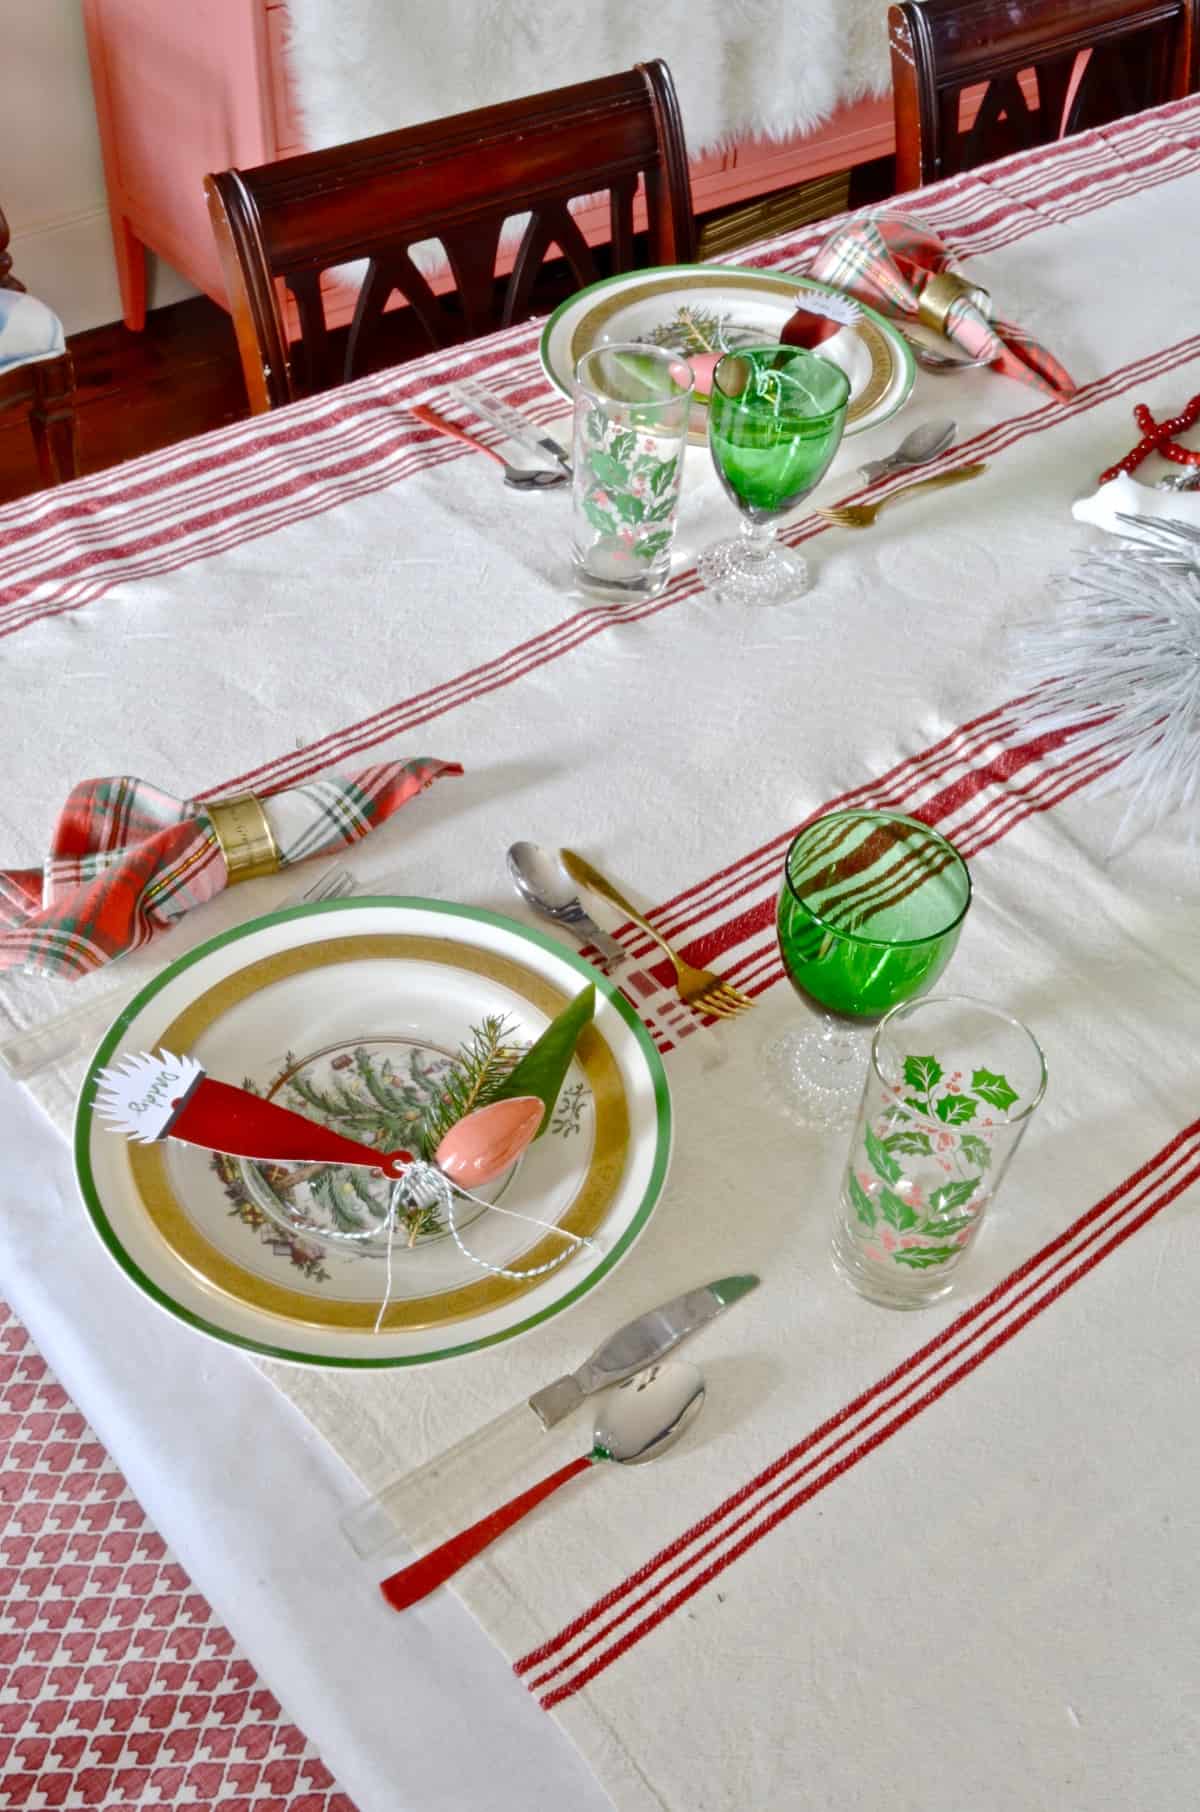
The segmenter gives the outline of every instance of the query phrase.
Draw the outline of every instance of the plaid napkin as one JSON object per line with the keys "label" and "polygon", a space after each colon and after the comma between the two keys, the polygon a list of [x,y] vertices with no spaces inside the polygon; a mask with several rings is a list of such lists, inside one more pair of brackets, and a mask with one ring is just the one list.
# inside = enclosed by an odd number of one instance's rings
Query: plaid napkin
{"label": "plaid napkin", "polygon": [[[919,318],[921,294],[932,277],[951,268],[951,256],[943,242],[919,223],[893,214],[856,219],[834,233],[819,250],[808,274],[840,289],[889,316]],[[985,359],[999,372],[1065,397],[1074,393],[1076,385],[1058,360],[1019,326],[989,317],[990,306],[983,292],[977,291],[975,300],[965,295],[950,303],[943,330],[949,339],[973,360]]]}
{"label": "plaid napkin", "polygon": [[[0,871],[0,966],[73,979],[150,940],[158,932],[227,886],[229,870],[205,803],[180,800],[131,776],[84,780],[71,792],[57,825],[49,858],[41,869]],[[260,801],[277,844],[281,867],[333,852],[362,838],[441,775],[460,775],[462,767],[426,757],[377,765],[350,776],[326,776]]]}

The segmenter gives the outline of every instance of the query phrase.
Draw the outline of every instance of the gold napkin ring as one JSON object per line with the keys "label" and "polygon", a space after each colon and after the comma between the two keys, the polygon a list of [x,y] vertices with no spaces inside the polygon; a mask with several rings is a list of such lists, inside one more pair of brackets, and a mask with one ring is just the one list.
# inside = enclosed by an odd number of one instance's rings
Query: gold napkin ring
{"label": "gold napkin ring", "polygon": [[233,884],[276,872],[281,866],[280,852],[261,801],[253,793],[243,793],[226,799],[208,803],[205,808],[227,866],[228,884]]}
{"label": "gold napkin ring", "polygon": [[964,297],[970,300],[987,318],[990,312],[990,298],[985,290],[958,274],[950,271],[941,271],[930,277],[918,295],[918,320],[936,333],[944,334],[949,313],[955,302]]}

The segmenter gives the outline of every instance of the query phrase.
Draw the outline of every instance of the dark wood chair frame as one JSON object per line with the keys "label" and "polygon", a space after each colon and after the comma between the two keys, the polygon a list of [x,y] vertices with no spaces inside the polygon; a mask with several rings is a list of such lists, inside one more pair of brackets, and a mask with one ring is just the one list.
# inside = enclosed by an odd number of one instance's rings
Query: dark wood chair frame
{"label": "dark wood chair frame", "polygon": [[[0,373],[0,408],[26,406],[41,478],[44,485],[53,485],[74,478],[78,472],[78,443],[73,366],[69,353],[33,360]],[[24,293],[24,286],[12,274],[12,261],[7,249],[10,236],[6,219],[0,210],[0,288]]]}
{"label": "dark wood chair frame", "polygon": [[[905,0],[888,8],[896,127],[896,186],[899,192],[1195,91],[1200,82],[1200,0]],[[960,127],[959,106],[962,91],[986,84],[974,121],[966,132]],[[1031,108],[1019,75],[1032,70],[1038,104]],[[1091,53],[1081,74],[1077,66],[1081,51]]]}
{"label": "dark wood chair frame", "polygon": [[[228,291],[252,412],[259,413],[368,370],[380,348],[383,314],[398,291],[435,349],[527,319],[537,273],[556,246],[581,288],[603,275],[567,204],[580,197],[609,192],[612,271],[627,271],[634,263],[634,197],[644,183],[652,263],[693,262],[695,239],[686,149],[675,91],[667,65],[657,59],[617,75],[250,169],[211,174],[204,183]],[[334,358],[321,297],[322,272],[363,258],[369,261],[340,370]],[[414,244],[439,239],[456,287],[448,296],[437,295],[410,255]],[[498,283],[496,269],[504,223],[529,213],[507,283]],[[289,347],[281,285],[294,297],[301,331],[298,349]]]}

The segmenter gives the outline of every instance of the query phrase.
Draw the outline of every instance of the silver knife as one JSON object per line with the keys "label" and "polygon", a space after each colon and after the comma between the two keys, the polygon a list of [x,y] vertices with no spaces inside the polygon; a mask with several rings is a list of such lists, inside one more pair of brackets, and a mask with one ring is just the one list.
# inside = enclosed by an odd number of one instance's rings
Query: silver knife
{"label": "silver knife", "polygon": [[572,473],[568,455],[560,442],[531,422],[514,407],[473,380],[464,379],[447,386],[447,393],[516,443],[533,452],[547,453],[569,477]]}
{"label": "silver knife", "polygon": [[749,1274],[726,1278],[688,1292],[639,1317],[614,1333],[575,1371],[513,1406],[451,1447],[396,1480],[344,1515],[340,1524],[350,1544],[364,1560],[385,1551],[402,1538],[416,1547],[443,1537],[447,1523],[470,1498],[482,1474],[499,1490],[520,1468],[539,1463],[546,1430],[576,1408],[587,1395],[621,1382],[667,1353],[758,1285],[759,1278]]}
{"label": "silver knife", "polygon": [[622,1382],[662,1357],[758,1284],[757,1276],[748,1274],[726,1278],[689,1292],[643,1314],[606,1339],[578,1369],[536,1392],[527,1402],[547,1429],[574,1411],[586,1396]]}

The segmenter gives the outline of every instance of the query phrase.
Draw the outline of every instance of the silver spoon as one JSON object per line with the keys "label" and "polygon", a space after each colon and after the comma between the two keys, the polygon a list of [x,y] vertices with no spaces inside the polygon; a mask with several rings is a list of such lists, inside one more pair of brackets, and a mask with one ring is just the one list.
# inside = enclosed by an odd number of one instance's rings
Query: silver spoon
{"label": "silver spoon", "polygon": [[510,876],[517,891],[528,904],[554,922],[567,928],[582,945],[592,945],[602,952],[610,967],[617,967],[627,954],[616,940],[600,928],[583,907],[576,889],[554,855],[542,846],[526,841],[519,841],[510,846],[506,858]]}
{"label": "silver spoon", "polygon": [[630,1466],[653,1460],[672,1447],[699,1412],[705,1397],[704,1379],[696,1366],[667,1359],[638,1373],[602,1399],[595,1424],[591,1449],[406,1567],[382,1580],[381,1592],[394,1609],[402,1610],[421,1600],[566,1483],[594,1465],[609,1460]]}
{"label": "silver spoon", "polygon": [[1200,487],[1200,467],[1190,466],[1156,480],[1155,489],[1168,491],[1189,491]]}
{"label": "silver spoon", "polygon": [[859,472],[867,483],[886,474],[926,462],[938,456],[954,442],[957,424],[952,420],[937,420],[917,426],[909,432],[891,455],[879,460],[869,461],[860,466]]}

